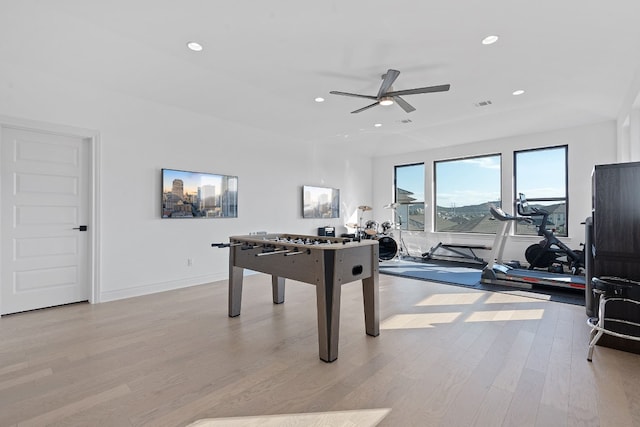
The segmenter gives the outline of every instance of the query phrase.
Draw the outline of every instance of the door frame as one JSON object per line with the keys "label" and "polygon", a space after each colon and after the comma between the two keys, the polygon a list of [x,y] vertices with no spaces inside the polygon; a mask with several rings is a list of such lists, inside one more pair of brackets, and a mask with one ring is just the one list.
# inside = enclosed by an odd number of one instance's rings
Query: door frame
{"label": "door frame", "polygon": [[[2,140],[2,132],[3,128],[9,128],[82,138],[89,144],[89,207],[89,214],[88,221],[90,225],[87,231],[89,238],[87,260],[88,258],[89,302],[93,304],[100,302],[100,229],[100,136],[98,131],[94,130],[33,120],[0,115],[0,144]],[[2,200],[2,193],[0,187],[0,200]],[[0,308],[3,303],[0,296]],[[0,230],[0,238],[3,237]]]}

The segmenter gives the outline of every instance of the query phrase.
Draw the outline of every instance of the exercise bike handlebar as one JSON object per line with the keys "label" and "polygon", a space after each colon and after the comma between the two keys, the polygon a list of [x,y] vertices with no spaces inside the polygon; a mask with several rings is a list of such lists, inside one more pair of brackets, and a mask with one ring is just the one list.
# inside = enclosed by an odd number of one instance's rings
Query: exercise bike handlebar
{"label": "exercise bike handlebar", "polygon": [[[519,193],[519,198],[517,202],[517,210],[519,214],[524,216],[531,217],[542,217],[540,224],[537,227],[539,236],[544,236],[549,237],[549,233],[553,234],[553,230],[547,230],[548,219],[550,215],[549,211],[544,209],[531,206],[529,206],[526,197],[523,193]],[[531,208],[531,211],[527,210]]]}
{"label": "exercise bike handlebar", "polygon": [[549,212],[543,209],[531,206],[529,206],[526,197],[523,193],[519,193],[519,198],[516,204],[518,213],[523,216],[549,216]]}

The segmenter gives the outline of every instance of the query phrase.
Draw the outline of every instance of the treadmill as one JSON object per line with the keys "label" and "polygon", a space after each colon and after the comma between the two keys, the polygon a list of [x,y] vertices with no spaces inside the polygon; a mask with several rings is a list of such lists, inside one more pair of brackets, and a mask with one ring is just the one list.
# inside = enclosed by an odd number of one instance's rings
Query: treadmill
{"label": "treadmill", "polygon": [[518,288],[531,289],[534,285],[549,286],[569,289],[582,290],[586,289],[586,281],[584,276],[550,272],[540,270],[536,270],[521,268],[504,263],[502,259],[504,247],[512,225],[516,221],[527,221],[529,218],[521,217],[515,217],[506,213],[501,208],[490,206],[490,214],[497,220],[501,222],[500,226],[496,235],[489,263],[483,268],[480,283],[487,284],[513,286]]}

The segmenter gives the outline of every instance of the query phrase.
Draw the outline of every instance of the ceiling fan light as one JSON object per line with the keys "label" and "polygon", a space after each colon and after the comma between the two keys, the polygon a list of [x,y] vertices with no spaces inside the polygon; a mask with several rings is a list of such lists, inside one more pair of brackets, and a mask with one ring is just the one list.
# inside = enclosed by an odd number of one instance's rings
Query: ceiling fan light
{"label": "ceiling fan light", "polygon": [[482,44],[485,45],[489,45],[494,43],[498,41],[499,37],[496,35],[489,35],[482,40]]}
{"label": "ceiling fan light", "polygon": [[379,102],[380,105],[384,106],[388,106],[393,104],[394,102],[392,98],[390,97],[383,97]]}
{"label": "ceiling fan light", "polygon": [[187,47],[191,50],[197,52],[199,52],[203,50],[203,46],[199,43],[194,41],[191,41],[187,43]]}

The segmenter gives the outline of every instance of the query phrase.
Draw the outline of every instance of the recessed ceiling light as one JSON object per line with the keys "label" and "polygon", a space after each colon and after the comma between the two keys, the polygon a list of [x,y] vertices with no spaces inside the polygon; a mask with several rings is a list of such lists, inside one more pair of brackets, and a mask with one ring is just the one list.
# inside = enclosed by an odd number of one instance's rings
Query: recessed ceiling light
{"label": "recessed ceiling light", "polygon": [[515,91],[511,93],[515,96],[516,96],[524,94],[526,92],[523,90],[515,90]]}
{"label": "recessed ceiling light", "polygon": [[325,101],[325,99],[321,97],[316,97],[315,99],[315,103],[316,102],[320,103]]}
{"label": "recessed ceiling light", "polygon": [[486,37],[482,40],[482,44],[485,45],[489,45],[494,43],[498,41],[499,37],[496,35],[491,35]]}
{"label": "recessed ceiling light", "polygon": [[190,50],[198,52],[203,50],[203,46],[200,43],[191,41],[187,43],[187,46]]}
{"label": "recessed ceiling light", "polygon": [[380,127],[383,125],[381,123],[378,123],[374,124],[374,127]]}

